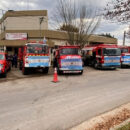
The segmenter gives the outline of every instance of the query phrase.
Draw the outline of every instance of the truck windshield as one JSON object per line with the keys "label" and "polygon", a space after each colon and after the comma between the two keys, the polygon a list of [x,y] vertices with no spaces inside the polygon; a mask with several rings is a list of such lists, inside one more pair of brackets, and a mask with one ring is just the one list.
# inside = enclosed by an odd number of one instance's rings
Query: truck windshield
{"label": "truck windshield", "polygon": [[27,47],[27,53],[40,54],[48,54],[48,46],[40,44],[28,44]]}
{"label": "truck windshield", "polygon": [[2,54],[0,54],[0,60],[3,60],[4,59],[4,55]]}
{"label": "truck windshield", "polygon": [[103,48],[103,55],[106,56],[120,56],[121,54],[121,50],[118,48]]}
{"label": "truck windshield", "polygon": [[128,53],[128,48],[121,48],[121,53]]}
{"label": "truck windshield", "polygon": [[60,50],[60,55],[78,55],[79,50],[78,52],[78,50],[80,49],[76,48],[65,48]]}

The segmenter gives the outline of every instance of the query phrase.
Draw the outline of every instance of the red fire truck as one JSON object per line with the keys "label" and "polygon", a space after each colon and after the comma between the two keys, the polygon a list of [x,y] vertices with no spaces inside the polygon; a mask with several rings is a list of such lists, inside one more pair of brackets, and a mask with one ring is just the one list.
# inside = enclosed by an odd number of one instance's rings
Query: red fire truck
{"label": "red fire truck", "polygon": [[95,67],[96,68],[110,68],[114,69],[121,66],[120,65],[121,52],[117,45],[101,44],[98,45],[86,46],[82,49],[82,55],[83,61],[85,65],[91,65]]}
{"label": "red fire truck", "polygon": [[77,73],[82,74],[83,72],[83,66],[81,57],[79,53],[80,53],[80,49],[79,46],[60,46],[55,52],[53,63],[55,68],[56,66],[58,70],[58,74],[65,73]]}
{"label": "red fire truck", "polygon": [[129,54],[130,52],[130,46],[128,46]]}
{"label": "red fire truck", "polygon": [[29,70],[34,69],[42,69],[44,73],[48,73],[48,72],[50,65],[50,60],[49,49],[47,44],[43,44],[42,42],[29,42],[31,43],[27,43],[24,47],[19,48],[19,55],[18,53],[19,61],[19,67],[22,71],[24,75],[28,74]]}
{"label": "red fire truck", "polygon": [[130,56],[129,47],[127,46],[119,46],[119,47],[121,50],[121,67],[130,66]]}
{"label": "red fire truck", "polygon": [[2,76],[6,77],[7,71],[11,70],[11,62],[8,58],[8,57],[7,53],[3,52],[0,52],[0,75],[4,75]]}

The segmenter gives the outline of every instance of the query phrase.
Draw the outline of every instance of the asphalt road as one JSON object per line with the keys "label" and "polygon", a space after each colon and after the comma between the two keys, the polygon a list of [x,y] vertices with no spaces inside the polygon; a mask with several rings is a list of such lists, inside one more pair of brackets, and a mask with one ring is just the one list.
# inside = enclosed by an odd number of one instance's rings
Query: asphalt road
{"label": "asphalt road", "polygon": [[119,69],[115,71],[107,70],[101,71],[103,70],[95,70],[91,68],[85,68],[84,74],[80,76],[78,75],[63,75],[58,77],[60,82],[56,83],[51,82],[53,78],[51,71],[48,75],[36,74],[32,74],[28,76],[22,76],[20,72],[15,70],[9,73],[7,79],[9,80],[0,79],[0,130],[61,130],[68,129],[78,124],[95,116],[110,110],[123,104],[130,102],[130,69]]}

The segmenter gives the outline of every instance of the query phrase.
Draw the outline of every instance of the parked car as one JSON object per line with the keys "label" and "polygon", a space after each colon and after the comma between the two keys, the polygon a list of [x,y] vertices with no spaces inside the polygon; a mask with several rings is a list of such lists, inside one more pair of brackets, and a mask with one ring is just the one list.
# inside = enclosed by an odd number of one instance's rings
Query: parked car
{"label": "parked car", "polygon": [[11,62],[8,58],[8,57],[7,53],[3,52],[0,52],[0,75],[3,75],[1,76],[6,77],[8,71],[11,70]]}

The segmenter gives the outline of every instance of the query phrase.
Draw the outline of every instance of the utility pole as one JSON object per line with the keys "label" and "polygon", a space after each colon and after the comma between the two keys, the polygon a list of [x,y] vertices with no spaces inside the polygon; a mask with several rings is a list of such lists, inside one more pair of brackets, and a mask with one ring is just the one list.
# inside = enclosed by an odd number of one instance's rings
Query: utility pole
{"label": "utility pole", "polygon": [[41,27],[41,25],[44,19],[44,17],[40,17],[39,19],[40,27],[40,42],[42,40]]}
{"label": "utility pole", "polygon": [[124,31],[123,42],[123,46],[125,46],[125,41],[126,35],[126,31]]}

